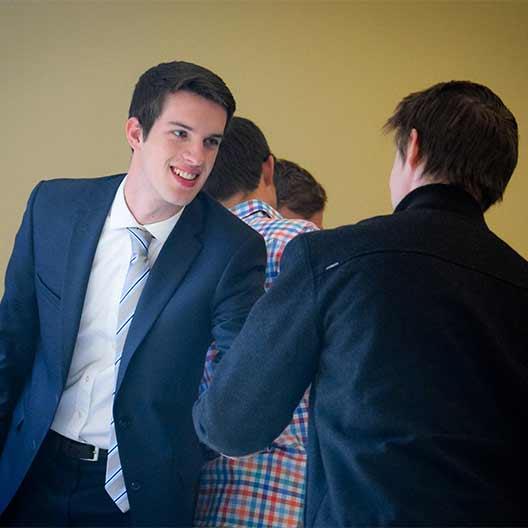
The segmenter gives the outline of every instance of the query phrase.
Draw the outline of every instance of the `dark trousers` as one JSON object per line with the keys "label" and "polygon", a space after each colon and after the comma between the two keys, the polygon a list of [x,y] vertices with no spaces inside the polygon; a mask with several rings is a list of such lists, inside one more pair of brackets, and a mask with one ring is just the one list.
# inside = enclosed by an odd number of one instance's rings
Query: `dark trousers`
{"label": "dark trousers", "polygon": [[113,526],[130,526],[130,512],[123,514],[117,507],[105,491],[104,486],[106,467],[106,456],[95,462],[85,461],[69,457],[59,450],[53,437],[57,433],[49,433],[22,485],[11,503],[0,519],[0,526]]}

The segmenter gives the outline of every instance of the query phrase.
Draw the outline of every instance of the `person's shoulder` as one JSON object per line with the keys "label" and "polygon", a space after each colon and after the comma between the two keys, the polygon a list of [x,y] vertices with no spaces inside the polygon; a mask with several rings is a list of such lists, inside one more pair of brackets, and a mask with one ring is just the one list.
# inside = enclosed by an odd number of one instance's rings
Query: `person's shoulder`
{"label": "person's shoulder", "polygon": [[81,187],[96,187],[107,184],[118,183],[126,176],[123,172],[119,174],[90,178],[58,178],[43,180],[40,182],[41,188],[47,188],[55,190],[63,188],[67,189],[72,188],[77,189]]}
{"label": "person's shoulder", "polygon": [[318,230],[317,226],[310,222],[305,220],[290,219],[282,218],[254,217],[248,222],[252,227],[258,231],[268,240],[278,240],[286,243],[299,235]]}
{"label": "person's shoulder", "polygon": [[483,222],[469,221],[464,217],[458,216],[446,226],[446,214],[438,212],[404,211],[403,212],[370,218],[354,224],[302,235],[290,243],[304,244],[303,250],[315,271],[325,272],[333,266],[347,262],[355,262],[359,264],[363,258],[367,258],[374,254],[383,254],[385,259],[404,254],[426,256],[477,271],[523,288],[528,288],[528,262],[507,244],[487,228]]}
{"label": "person's shoulder", "polygon": [[304,233],[308,233],[320,230],[317,226],[311,222],[307,220],[301,219],[296,219],[280,218],[272,221],[274,225],[277,229],[282,229],[290,232],[294,232],[299,234]]}
{"label": "person's shoulder", "polygon": [[228,209],[204,192],[200,192],[195,199],[196,203],[194,205],[203,209],[206,216],[208,226],[211,231],[220,233],[226,238],[242,238],[261,239],[261,236],[253,229],[240,219]]}
{"label": "person's shoulder", "polygon": [[97,198],[99,193],[115,192],[115,191],[126,174],[118,174],[114,175],[94,178],[59,178],[46,180],[42,180],[36,187],[34,192],[38,193],[37,202],[45,204],[52,203],[57,203],[62,207],[77,204],[80,202],[94,202]]}
{"label": "person's shoulder", "polygon": [[528,260],[514,249],[505,241],[492,231],[488,231],[489,235],[489,243],[478,247],[479,254],[484,259],[486,263],[490,262],[494,263],[490,274],[493,274],[506,282],[510,282],[521,287],[528,292]]}
{"label": "person's shoulder", "polygon": [[323,230],[313,231],[302,236],[310,246],[313,252],[317,253],[321,251],[336,250],[345,250],[348,252],[360,253],[365,251],[374,250],[383,246],[391,236],[390,233],[395,226],[394,215],[382,215],[360,221],[356,223]]}
{"label": "person's shoulder", "polygon": [[319,230],[301,234],[289,243],[286,251],[291,259],[294,254],[304,254],[303,258],[309,260],[315,272],[319,270],[325,270],[337,262],[343,262],[358,257],[386,249],[390,244],[390,239],[395,229],[393,215],[384,215],[367,219],[356,223],[329,229]]}

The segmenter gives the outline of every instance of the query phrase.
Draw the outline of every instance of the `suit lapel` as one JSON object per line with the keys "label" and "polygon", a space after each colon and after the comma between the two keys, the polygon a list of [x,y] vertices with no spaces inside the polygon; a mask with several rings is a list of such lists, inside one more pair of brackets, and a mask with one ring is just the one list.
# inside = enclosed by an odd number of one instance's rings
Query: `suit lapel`
{"label": "suit lapel", "polygon": [[79,327],[87,286],[95,253],[101,232],[118,187],[122,180],[122,177],[91,183],[80,205],[74,221],[67,259],[66,272],[64,279],[62,320],[63,324],[63,349],[61,369],[61,379],[64,384],[68,373]]}
{"label": "suit lapel", "polygon": [[119,390],[127,368],[134,353],[166,305],[173,296],[175,291],[184,278],[196,257],[201,252],[202,244],[198,234],[203,230],[204,218],[204,206],[199,195],[185,209],[181,217],[166,241],[151,271],[147,282],[138,303],[125,343],[122,357],[118,374],[116,392]]}

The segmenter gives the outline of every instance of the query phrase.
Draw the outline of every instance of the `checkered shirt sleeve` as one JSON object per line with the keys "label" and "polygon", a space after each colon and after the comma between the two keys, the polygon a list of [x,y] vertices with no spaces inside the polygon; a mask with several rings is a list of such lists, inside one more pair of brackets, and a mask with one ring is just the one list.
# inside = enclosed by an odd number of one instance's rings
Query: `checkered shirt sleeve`
{"label": "checkered shirt sleeve", "polygon": [[[234,459],[220,456],[208,462],[202,470],[194,523],[196,527],[236,527],[259,528],[277,527],[285,528],[302,526],[304,508],[307,435],[309,388],[294,413],[292,421],[264,452],[245,457]],[[268,254],[265,288],[269,288],[280,271],[280,261],[285,247],[295,236],[318,229],[312,223],[301,220],[287,220],[266,203],[255,200],[237,205],[232,211],[249,225],[261,234],[265,240]],[[220,356],[213,343],[208,352],[200,392],[207,390]]]}

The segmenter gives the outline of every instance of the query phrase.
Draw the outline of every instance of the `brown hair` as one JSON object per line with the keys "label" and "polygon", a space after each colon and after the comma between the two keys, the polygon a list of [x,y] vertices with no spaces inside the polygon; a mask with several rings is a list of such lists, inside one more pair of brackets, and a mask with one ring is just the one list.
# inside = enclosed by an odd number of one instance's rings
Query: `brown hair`
{"label": "brown hair", "polygon": [[400,102],[384,127],[385,131],[395,131],[395,139],[398,150],[404,158],[409,137],[413,128],[417,130],[420,156],[424,163],[424,173],[434,181],[449,183],[462,187],[480,203],[482,210],[487,210],[495,201],[500,201],[517,163],[518,153],[518,128],[515,118],[499,97],[485,86],[467,81],[452,81],[437,84],[423,91],[412,93]]}
{"label": "brown hair", "polygon": [[236,104],[232,94],[221,78],[210,70],[195,64],[182,61],[175,61],[167,63],[162,63],[151,68],[141,75],[135,87],[129,110],[129,117],[136,117],[141,125],[144,137],[146,139],[154,123],[161,113],[167,95],[182,90],[191,92],[217,103],[225,109],[227,114],[227,122],[228,124],[236,108]]}
{"label": "brown hair", "polygon": [[274,181],[277,193],[277,208],[285,207],[302,217],[307,219],[316,213],[324,209],[327,199],[326,193],[324,189],[306,169],[291,161],[283,159],[278,159],[275,165]]}

